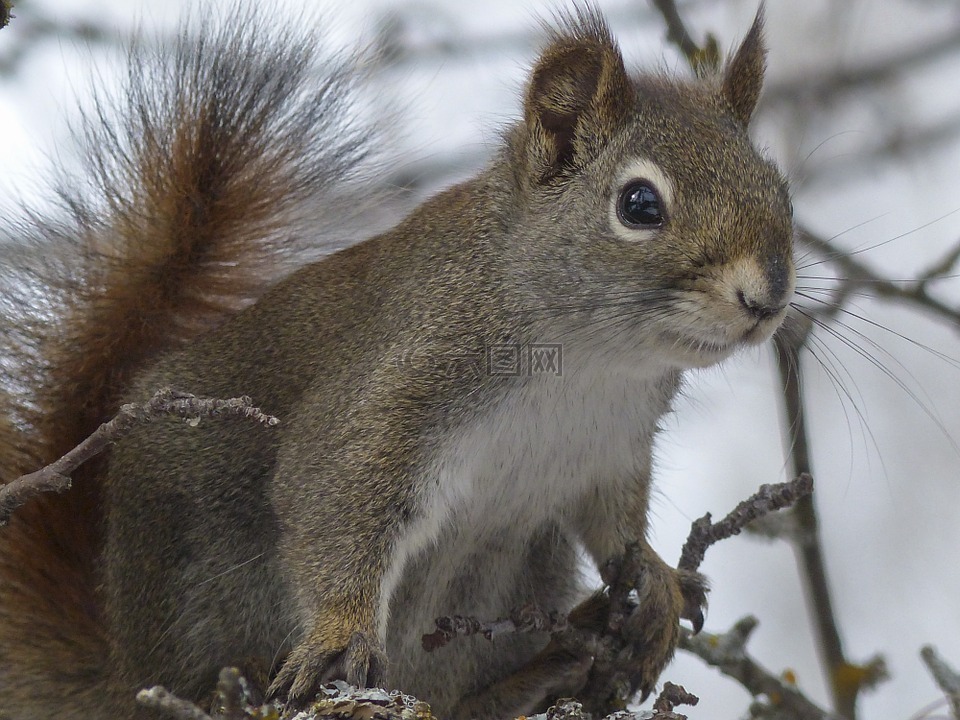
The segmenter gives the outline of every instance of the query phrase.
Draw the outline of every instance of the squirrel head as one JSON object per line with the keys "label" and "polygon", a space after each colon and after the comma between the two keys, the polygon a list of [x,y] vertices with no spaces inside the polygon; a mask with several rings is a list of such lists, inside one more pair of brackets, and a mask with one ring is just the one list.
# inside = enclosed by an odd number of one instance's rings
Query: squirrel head
{"label": "squirrel head", "polygon": [[[515,178],[525,253],[544,273],[540,289],[547,298],[561,290],[568,305],[584,308],[579,321],[597,328],[604,324],[620,337],[634,335],[645,349],[660,348],[670,363],[683,367],[713,364],[742,346],[767,340],[782,321],[794,288],[792,209],[786,181],[776,167],[752,146],[747,129],[760,95],[765,66],[762,12],[721,72],[712,77],[684,80],[658,74],[630,77],[608,27],[594,11],[580,9],[564,17],[534,66],[526,91],[523,120],[508,139],[508,156]],[[563,269],[551,277],[559,257]]]}

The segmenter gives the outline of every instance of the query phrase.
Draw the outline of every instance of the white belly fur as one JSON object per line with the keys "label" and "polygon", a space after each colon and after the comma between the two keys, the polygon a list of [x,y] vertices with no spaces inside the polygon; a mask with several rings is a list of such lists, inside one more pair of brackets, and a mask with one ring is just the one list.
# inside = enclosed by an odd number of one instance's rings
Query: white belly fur
{"label": "white belly fur", "polygon": [[[565,357],[565,375],[516,379],[517,385],[484,415],[454,434],[444,445],[423,479],[422,511],[397,545],[382,585],[379,619],[381,639],[386,637],[390,601],[408,563],[443,537],[443,553],[432,553],[432,561],[449,565],[450,574],[432,572],[435,577],[448,577],[464,570],[463,562],[479,548],[489,546],[505,556],[522,556],[531,537],[549,523],[563,525],[564,517],[577,510],[583,497],[606,484],[614,484],[648,470],[653,436],[660,416],[668,410],[676,375],[665,376],[662,368],[645,372],[588,359],[579,366]],[[423,587],[425,612],[443,607],[444,587]],[[443,612],[467,612],[460,608],[447,608]]]}

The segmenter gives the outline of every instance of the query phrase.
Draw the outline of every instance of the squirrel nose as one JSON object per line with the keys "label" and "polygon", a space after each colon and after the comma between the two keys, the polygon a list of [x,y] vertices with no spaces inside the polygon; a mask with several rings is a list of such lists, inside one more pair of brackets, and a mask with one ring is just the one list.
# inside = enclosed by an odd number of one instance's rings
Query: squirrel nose
{"label": "squirrel nose", "polygon": [[763,320],[778,314],[785,307],[785,303],[772,303],[767,299],[760,299],[746,293],[742,288],[737,291],[737,297],[740,303],[745,309],[747,313],[758,320]]}
{"label": "squirrel nose", "polygon": [[758,320],[764,320],[780,313],[788,303],[792,292],[792,264],[786,262],[779,256],[773,256],[766,259],[759,276],[749,276],[739,283],[736,296],[740,304],[750,316]]}

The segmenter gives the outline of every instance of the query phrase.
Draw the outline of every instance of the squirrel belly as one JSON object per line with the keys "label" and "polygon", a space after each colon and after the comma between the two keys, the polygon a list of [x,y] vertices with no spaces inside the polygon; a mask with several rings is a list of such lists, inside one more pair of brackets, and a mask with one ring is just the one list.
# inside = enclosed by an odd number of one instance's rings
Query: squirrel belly
{"label": "squirrel belly", "polygon": [[[249,395],[281,424],[268,429],[229,419],[191,426],[171,417],[132,430],[84,480],[93,490],[97,505],[84,515],[98,554],[81,568],[91,627],[69,628],[51,618],[56,608],[28,605],[42,590],[21,591],[31,574],[7,562],[0,568],[0,707],[22,718],[148,716],[132,701],[138,688],[159,683],[188,699],[204,698],[224,665],[238,665],[273,697],[303,705],[331,678],[414,691],[443,718],[515,717],[575,691],[585,682],[584,660],[551,654],[545,635],[520,635],[492,643],[472,637],[427,654],[419,643],[438,615],[467,614],[494,619],[532,601],[544,609],[570,610],[583,595],[577,557],[582,548],[599,566],[638,543],[648,584],[626,673],[633,689],[647,694],[676,647],[679,620],[702,602],[702,582],[681,579],[646,543],[653,439],[687,368],[711,364],[771,335],[783,317],[793,288],[792,231],[788,190],[780,172],[754,149],[746,132],[764,77],[761,17],[718,77],[689,80],[629,75],[608,28],[596,11],[579,9],[559,19],[529,77],[522,113],[487,169],[422,204],[396,227],[272,281],[257,280],[257,271],[304,232],[319,189],[337,195],[367,155],[368,136],[323,120],[342,111],[354,76],[350,65],[336,66],[317,87],[309,71],[313,38],[236,21],[205,30],[210,42],[178,44],[155,84],[136,80],[128,94],[128,144],[104,149],[120,158],[101,163],[113,202],[77,214],[71,246],[86,270],[50,343],[49,371],[70,393],[48,383],[38,406],[51,417],[67,417],[78,403],[87,407],[85,424],[28,423],[43,456],[78,441],[123,400],[144,401],[160,386],[213,398]],[[30,626],[59,640],[57,663],[81,663],[92,683],[57,680],[58,667],[21,650]],[[38,557],[71,578],[56,527],[40,534]],[[66,711],[59,709],[70,683],[84,696]],[[520,363],[504,373],[493,355],[503,349]],[[0,538],[12,550],[23,540],[15,531]],[[65,234],[41,229],[35,234],[51,242]]]}
{"label": "squirrel belly", "polygon": [[[651,446],[659,418],[669,405],[678,375],[670,371],[658,384],[629,376],[595,358],[578,369],[568,356],[562,376],[551,375],[508,389],[494,405],[449,435],[424,475],[421,511],[396,548],[381,589],[381,620],[386,622],[387,653],[400,659],[388,685],[407,688],[443,709],[455,709],[461,698],[495,681],[543,648],[541,639],[521,635],[492,644],[480,637],[423,654],[420,639],[436,618],[454,613],[483,618],[499,618],[526,604],[567,611],[586,593],[579,570],[580,527],[597,508],[586,509],[584,498],[628,495],[625,487],[648,475]],[[475,671],[468,677],[452,669],[469,664]]]}

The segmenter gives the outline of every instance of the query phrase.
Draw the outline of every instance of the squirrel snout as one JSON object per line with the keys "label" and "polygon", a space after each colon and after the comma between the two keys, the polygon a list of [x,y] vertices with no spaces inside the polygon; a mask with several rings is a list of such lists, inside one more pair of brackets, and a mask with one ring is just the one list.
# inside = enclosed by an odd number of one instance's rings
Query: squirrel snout
{"label": "squirrel snout", "polygon": [[755,320],[764,320],[780,313],[788,304],[793,291],[793,275],[792,264],[777,259],[768,261],[762,269],[756,268],[754,272],[747,272],[745,277],[741,277],[735,293],[740,306]]}
{"label": "squirrel snout", "polygon": [[759,298],[741,289],[737,289],[736,294],[737,298],[741,305],[750,315],[758,320],[764,320],[777,314],[786,306],[786,302],[780,302],[774,303],[770,302],[769,298]]}

